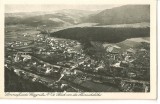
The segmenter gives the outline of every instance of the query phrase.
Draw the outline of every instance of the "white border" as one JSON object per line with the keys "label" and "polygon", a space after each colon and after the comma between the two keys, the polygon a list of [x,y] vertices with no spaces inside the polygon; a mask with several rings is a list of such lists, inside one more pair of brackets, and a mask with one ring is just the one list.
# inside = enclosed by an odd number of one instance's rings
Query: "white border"
{"label": "white border", "polygon": [[[1,14],[0,18],[1,22],[0,23],[1,28],[0,31],[1,36],[0,34],[1,42],[0,40],[1,49],[0,54],[1,59],[0,62],[0,81],[1,85],[0,90],[0,97],[3,98],[15,98],[15,96],[13,97],[5,97],[4,94],[4,90],[3,92],[4,86],[4,45],[4,5],[7,4],[100,4],[98,5],[105,4],[150,4],[151,11],[149,12],[151,13],[150,16],[151,23],[150,28],[151,29],[150,33],[151,59],[151,74],[150,72],[151,78],[151,83],[150,81],[151,87],[151,92],[149,93],[121,93],[123,92],[117,93],[102,93],[102,96],[98,97],[99,96],[92,97],[94,96],[88,96],[90,97],[84,96],[77,96],[79,97],[67,96],[63,97],[57,96],[51,97],[47,96],[43,97],[38,97],[34,99],[44,99],[42,98],[48,99],[52,98],[53,99],[156,99],[157,97],[157,67],[156,60],[157,56],[156,49],[157,45],[156,44],[156,6],[156,0],[113,0],[72,0],[31,0],[5,0],[5,3],[4,0],[0,2],[0,11],[1,9],[0,16]],[[17,98],[33,98],[31,97],[24,97],[20,97]]]}

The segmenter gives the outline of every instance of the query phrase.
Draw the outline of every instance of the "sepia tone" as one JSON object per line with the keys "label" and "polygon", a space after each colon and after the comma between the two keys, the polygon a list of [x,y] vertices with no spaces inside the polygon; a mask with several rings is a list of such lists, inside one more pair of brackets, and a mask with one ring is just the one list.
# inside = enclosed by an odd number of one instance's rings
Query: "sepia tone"
{"label": "sepia tone", "polygon": [[[36,5],[36,10],[34,5],[28,5],[32,11],[27,11],[19,9],[13,10],[17,8],[23,8],[23,6],[6,5],[5,18],[5,72],[4,87],[6,92],[150,92],[150,5],[103,5],[102,7],[94,5],[87,9],[88,5],[80,5],[76,8],[70,8],[73,6],[66,6],[60,5],[61,8],[56,9],[53,7],[59,7],[56,5],[50,5],[50,7],[46,9],[46,5]],[[40,8],[44,11],[36,11]]]}

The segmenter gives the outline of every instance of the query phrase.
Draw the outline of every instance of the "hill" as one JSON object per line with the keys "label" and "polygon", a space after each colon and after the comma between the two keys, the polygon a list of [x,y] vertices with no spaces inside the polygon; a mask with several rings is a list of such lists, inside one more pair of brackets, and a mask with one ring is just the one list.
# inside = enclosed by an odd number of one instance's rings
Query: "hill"
{"label": "hill", "polygon": [[150,28],[148,27],[135,28],[133,27],[116,27],[118,28],[112,27],[77,27],[73,28],[70,28],[66,29],[51,33],[51,36],[60,38],[64,38],[78,40],[88,41],[88,40],[105,42],[116,43],[123,41],[126,39],[140,37],[149,37],[150,35]]}
{"label": "hill", "polygon": [[116,24],[129,24],[143,22],[150,22],[150,6],[148,5],[126,5],[124,6],[116,7],[111,9],[107,9],[102,11],[99,13],[88,17],[85,21],[90,22],[98,23],[107,25]]}
{"label": "hill", "polygon": [[26,13],[28,12],[24,13],[6,13],[5,16],[5,25],[12,25],[23,24],[31,26],[36,26],[43,25],[57,27],[68,26],[72,25],[77,24],[81,21],[80,18],[84,16],[91,15],[89,14],[95,13],[91,11],[79,10],[72,10],[68,9],[70,10],[62,10],[54,12],[35,12],[31,13],[33,12]]}

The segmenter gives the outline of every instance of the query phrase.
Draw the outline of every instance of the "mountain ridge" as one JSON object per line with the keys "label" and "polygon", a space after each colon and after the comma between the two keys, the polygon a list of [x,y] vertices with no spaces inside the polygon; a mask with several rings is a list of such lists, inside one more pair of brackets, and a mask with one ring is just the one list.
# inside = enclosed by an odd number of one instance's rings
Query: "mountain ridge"
{"label": "mountain ridge", "polygon": [[127,24],[143,22],[150,22],[150,6],[148,5],[127,5],[123,6],[117,7],[110,9],[108,9],[104,10],[97,14],[91,16],[85,19],[87,20],[84,21],[89,21],[91,22],[103,24],[107,25],[116,24]]}

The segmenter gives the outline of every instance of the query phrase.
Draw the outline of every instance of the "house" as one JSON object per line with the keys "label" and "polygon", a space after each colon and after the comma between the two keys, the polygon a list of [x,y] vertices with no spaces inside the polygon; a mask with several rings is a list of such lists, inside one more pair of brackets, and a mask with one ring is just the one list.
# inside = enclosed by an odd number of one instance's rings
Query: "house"
{"label": "house", "polygon": [[101,65],[99,66],[95,69],[96,73],[99,69],[103,69],[105,67]]}
{"label": "house", "polygon": [[45,73],[48,74],[52,71],[52,69],[48,67],[47,68]]}
{"label": "house", "polygon": [[19,60],[19,56],[17,54],[14,59],[15,62],[18,62]]}
{"label": "house", "polygon": [[83,74],[83,72],[79,70],[74,70],[74,72],[72,73],[77,74]]}
{"label": "house", "polygon": [[21,55],[22,58],[23,56],[23,60],[27,60],[32,58],[31,57],[30,55]]}
{"label": "house", "polygon": [[120,61],[112,65],[114,67],[120,67],[121,62]]}
{"label": "house", "polygon": [[38,63],[34,62],[33,61],[33,65],[36,65]]}

